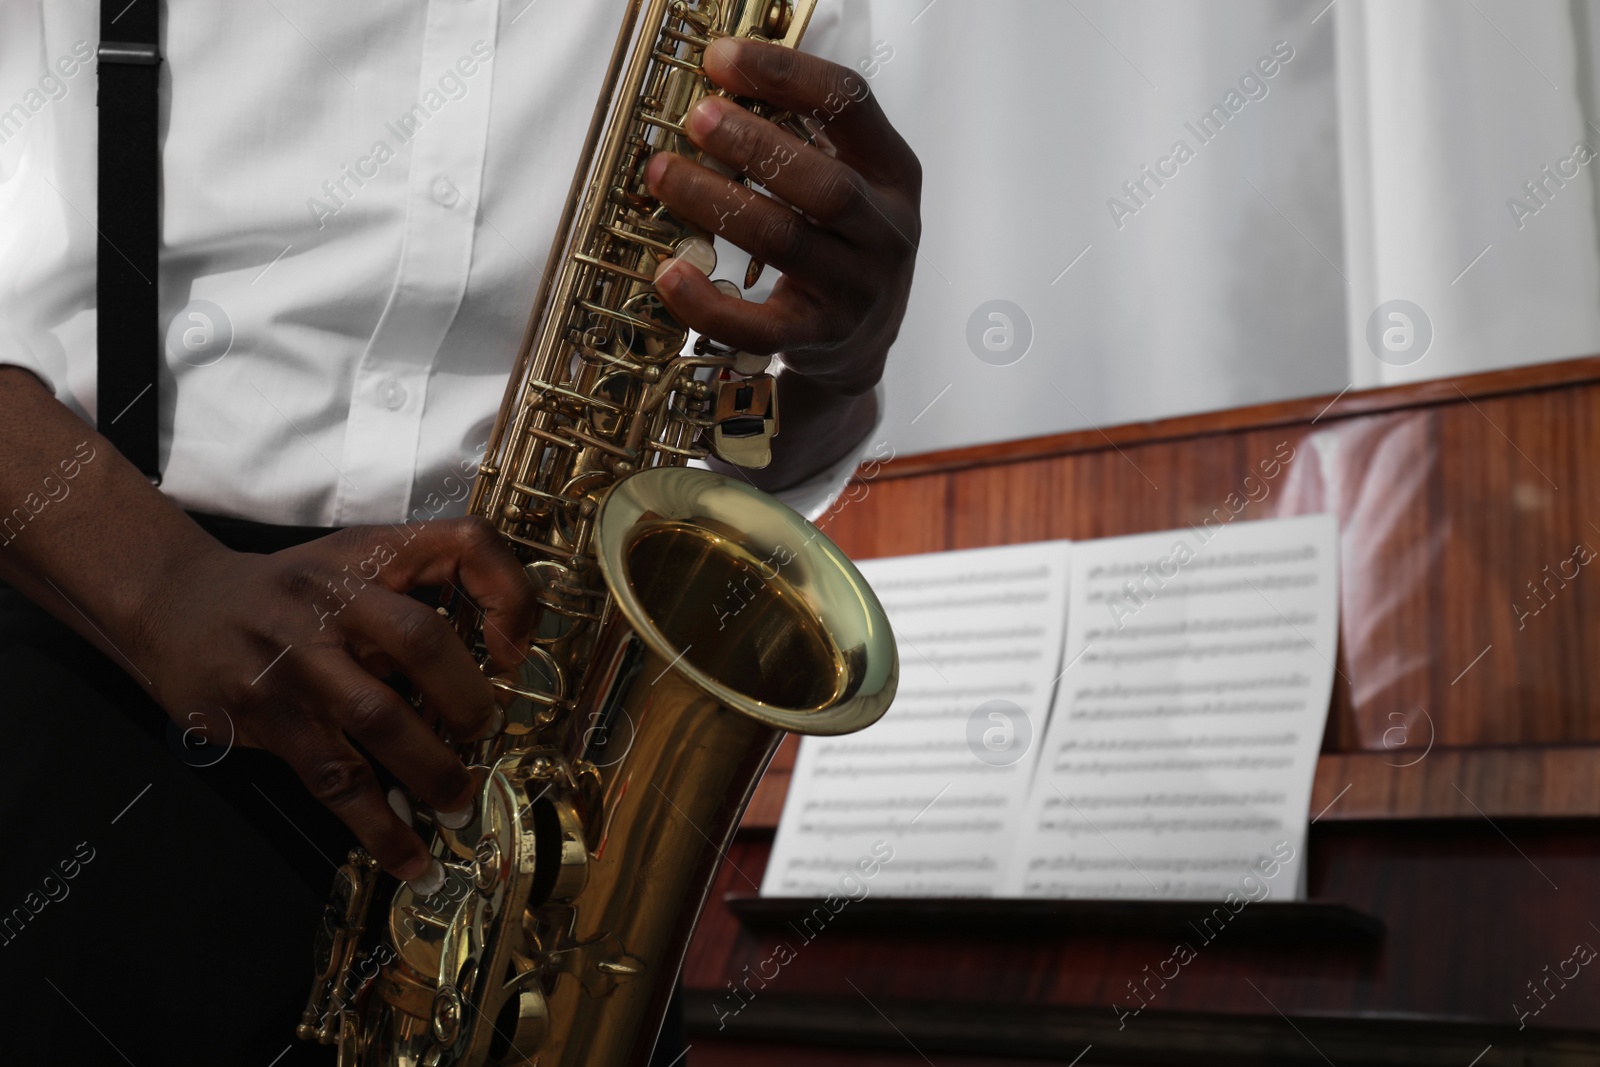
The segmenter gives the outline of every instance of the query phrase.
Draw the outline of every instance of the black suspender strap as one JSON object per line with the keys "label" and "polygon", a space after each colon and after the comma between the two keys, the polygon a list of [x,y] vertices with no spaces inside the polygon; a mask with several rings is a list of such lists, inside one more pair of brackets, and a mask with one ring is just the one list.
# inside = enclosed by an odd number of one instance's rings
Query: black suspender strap
{"label": "black suspender strap", "polygon": [[159,0],[101,0],[100,39],[98,54],[98,278],[97,283],[98,429],[123,455],[159,484],[158,453],[159,414],[158,391],[161,339],[158,302],[159,188],[158,94],[160,54],[158,50]]}

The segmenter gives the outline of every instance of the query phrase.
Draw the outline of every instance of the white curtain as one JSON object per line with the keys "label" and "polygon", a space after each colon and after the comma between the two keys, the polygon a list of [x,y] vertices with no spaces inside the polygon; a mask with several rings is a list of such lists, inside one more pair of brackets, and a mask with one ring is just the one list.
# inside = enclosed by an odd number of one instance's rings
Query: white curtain
{"label": "white curtain", "polygon": [[[1596,231],[1596,169],[1600,167],[1600,130],[1590,124],[1593,5],[1559,0],[1339,0],[1335,12],[1345,256],[1350,283],[1346,312],[1351,379],[1358,387],[1458,374],[1600,351],[1600,245]],[[1432,347],[1415,362],[1376,359],[1366,334],[1372,310],[1397,298],[1421,307],[1432,327]]]}
{"label": "white curtain", "polygon": [[[925,233],[910,313],[890,365],[885,441],[899,453],[969,445],[1600,351],[1600,242],[1596,235],[1595,159],[1534,202],[1522,185],[1558,169],[1580,141],[1600,151],[1591,63],[1600,31],[1593,0],[966,0],[872,0],[872,38],[893,51],[872,84],[925,163]],[[1421,359],[1375,357],[1366,335],[1372,312],[1392,300],[1412,301],[1426,315],[1434,337]],[[982,346],[1030,323],[1032,347],[1017,363]],[[979,316],[976,347],[968,337],[975,313],[997,299],[1021,309],[1025,322]],[[1221,132],[1201,139],[1200,119],[1219,106],[1227,116]],[[1506,204],[1516,195],[1539,210],[1518,220]],[[1177,168],[1159,187],[1142,168]],[[1181,139],[1193,157],[1163,165]]]}

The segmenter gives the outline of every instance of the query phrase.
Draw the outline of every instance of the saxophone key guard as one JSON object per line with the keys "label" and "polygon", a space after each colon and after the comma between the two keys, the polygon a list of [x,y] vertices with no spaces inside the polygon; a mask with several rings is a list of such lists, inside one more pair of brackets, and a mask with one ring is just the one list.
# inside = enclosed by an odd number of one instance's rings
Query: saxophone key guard
{"label": "saxophone key guard", "polygon": [[735,466],[752,469],[765,468],[771,461],[771,441],[778,433],[777,400],[773,377],[765,373],[745,378],[725,377],[717,381],[712,444],[717,457]]}

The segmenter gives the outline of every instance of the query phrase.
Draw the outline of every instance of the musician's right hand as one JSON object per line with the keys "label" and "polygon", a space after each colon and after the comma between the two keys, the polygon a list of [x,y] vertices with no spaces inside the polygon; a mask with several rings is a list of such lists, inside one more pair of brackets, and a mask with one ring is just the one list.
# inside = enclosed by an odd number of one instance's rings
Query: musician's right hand
{"label": "musician's right hand", "polygon": [[271,555],[236,553],[219,546],[186,564],[156,603],[146,631],[155,656],[150,673],[155,697],[181,726],[215,722],[213,737],[227,736],[218,712],[225,712],[240,744],[265,748],[288,762],[311,793],[343,821],[384,869],[406,881],[427,875],[433,863],[419,836],[390,807],[369,762],[351,741],[357,742],[436,812],[456,813],[472,805],[472,780],[461,761],[410,703],[382,680],[398,673],[410,680],[451,739],[470,740],[494,734],[504,722],[492,688],[449,623],[437,612],[404,593],[420,586],[452,586],[486,613],[485,640],[495,666],[509,670],[521,661],[535,611],[533,588],[522,567],[490,524],[478,518],[353,528]]}

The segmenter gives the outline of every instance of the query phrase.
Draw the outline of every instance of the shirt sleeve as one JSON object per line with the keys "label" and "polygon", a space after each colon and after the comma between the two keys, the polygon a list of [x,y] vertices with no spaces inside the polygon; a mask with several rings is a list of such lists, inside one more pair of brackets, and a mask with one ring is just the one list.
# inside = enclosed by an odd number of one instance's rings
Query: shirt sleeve
{"label": "shirt sleeve", "polygon": [[83,13],[91,6],[18,2],[0,4],[0,364],[25,367],[81,416],[92,401],[93,370],[96,179],[94,37]]}
{"label": "shirt sleeve", "polygon": [[878,432],[882,425],[885,399],[884,385],[881,381],[874,389],[877,413],[874,423],[853,449],[832,466],[803,483],[780,491],[774,494],[781,501],[811,521],[815,521],[827,511],[845,490],[853,474],[871,451],[876,454],[879,444]]}
{"label": "shirt sleeve", "polygon": [[871,6],[863,0],[819,0],[801,44],[801,50],[852,68],[862,61],[870,58]]}

